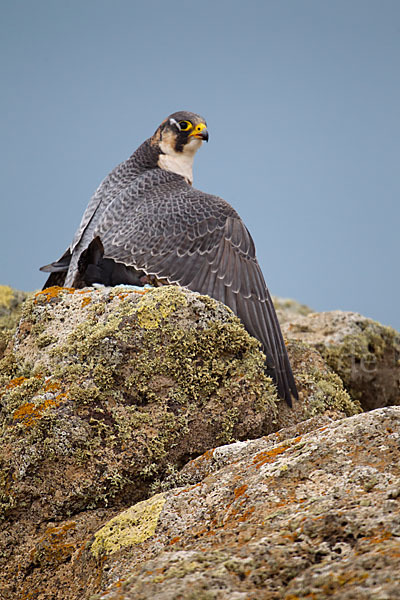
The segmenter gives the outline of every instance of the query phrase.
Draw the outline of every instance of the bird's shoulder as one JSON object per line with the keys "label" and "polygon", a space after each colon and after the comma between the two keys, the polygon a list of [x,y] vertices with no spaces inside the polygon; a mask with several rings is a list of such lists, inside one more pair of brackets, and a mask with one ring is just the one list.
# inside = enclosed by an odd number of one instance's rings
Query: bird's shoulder
{"label": "bird's shoulder", "polygon": [[160,203],[160,207],[164,206],[167,211],[171,211],[171,215],[177,212],[181,215],[189,214],[196,218],[215,218],[222,223],[229,217],[233,218],[240,219],[239,215],[233,207],[221,197],[205,192],[190,185],[182,176],[171,173],[169,173],[162,184],[157,187],[154,191],[154,195]]}

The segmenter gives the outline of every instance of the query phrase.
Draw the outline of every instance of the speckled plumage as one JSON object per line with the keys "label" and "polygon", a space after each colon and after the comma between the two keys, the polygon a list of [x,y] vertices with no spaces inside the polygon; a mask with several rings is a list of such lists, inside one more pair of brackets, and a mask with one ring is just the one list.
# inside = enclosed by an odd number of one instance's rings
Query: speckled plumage
{"label": "speckled plumage", "polygon": [[186,119],[194,123],[205,123],[204,119],[192,113],[180,112],[170,116],[163,122],[154,135],[143,143],[129,159],[118,166],[105,178],[90,201],[71,246],[59,261],[42,269],[52,272],[44,287],[56,284],[74,287],[83,287],[96,281],[104,284],[137,283],[141,276],[154,276],[159,280],[175,283],[214,298],[228,305],[240,318],[249,332],[261,341],[267,360],[268,371],[276,382],[279,395],[291,405],[291,396],[297,398],[297,392],[277,317],[261,271],[256,258],[253,240],[236,211],[222,199],[193,188],[182,175],[160,168],[160,156],[164,154],[160,147],[160,142],[168,131],[169,140],[172,131],[177,138],[176,147],[185,149],[188,139],[175,129],[174,122]]}

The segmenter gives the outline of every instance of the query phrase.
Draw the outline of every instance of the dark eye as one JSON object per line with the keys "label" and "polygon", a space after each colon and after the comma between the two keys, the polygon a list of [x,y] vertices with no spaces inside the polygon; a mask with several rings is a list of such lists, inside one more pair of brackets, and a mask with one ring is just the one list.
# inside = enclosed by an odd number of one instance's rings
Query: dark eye
{"label": "dark eye", "polygon": [[193,126],[191,122],[187,121],[180,121],[179,124],[181,131],[186,131],[192,128]]}

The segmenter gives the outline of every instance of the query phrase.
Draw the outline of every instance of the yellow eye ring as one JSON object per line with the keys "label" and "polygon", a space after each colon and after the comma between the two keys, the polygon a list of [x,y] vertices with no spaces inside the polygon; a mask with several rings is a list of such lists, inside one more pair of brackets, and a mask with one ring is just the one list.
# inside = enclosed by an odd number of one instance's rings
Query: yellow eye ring
{"label": "yellow eye ring", "polygon": [[179,124],[181,131],[188,131],[194,127],[190,121],[180,121]]}

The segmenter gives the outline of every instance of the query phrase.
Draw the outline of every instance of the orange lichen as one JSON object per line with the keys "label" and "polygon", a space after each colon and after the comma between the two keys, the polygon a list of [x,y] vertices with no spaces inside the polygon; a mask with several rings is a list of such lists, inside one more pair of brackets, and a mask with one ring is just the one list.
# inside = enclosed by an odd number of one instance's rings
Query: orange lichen
{"label": "orange lichen", "polygon": [[22,593],[23,594],[18,596],[18,600],[37,600],[37,599],[39,596],[40,591],[39,589],[35,589],[28,592],[23,591]]}
{"label": "orange lichen", "polygon": [[332,583],[337,583],[341,586],[361,583],[370,576],[368,573],[355,574],[349,573],[344,574],[340,574],[336,577],[336,581],[330,581],[330,583],[322,587],[323,590],[331,593],[332,589],[331,587]]}
{"label": "orange lichen", "polygon": [[65,291],[71,294],[75,292],[75,288],[69,288],[57,286],[52,286],[35,294],[35,305],[40,297],[45,299],[45,301],[49,301],[54,298],[58,296],[62,291]]}
{"label": "orange lichen", "polygon": [[360,541],[366,541],[372,544],[380,543],[388,540],[392,538],[392,533],[390,532],[384,532],[380,534],[373,536],[367,536],[360,538]]}
{"label": "orange lichen", "polygon": [[222,526],[225,529],[232,528],[238,525],[236,523],[241,523],[247,521],[254,512],[255,508],[254,506],[240,514],[239,510],[233,509],[230,510]]}
{"label": "orange lichen", "polygon": [[32,427],[41,417],[46,409],[59,406],[63,402],[67,396],[67,393],[63,393],[58,394],[55,399],[49,399],[45,400],[42,404],[36,405],[33,403],[29,402],[25,404],[18,409],[14,411],[13,415],[13,419],[22,421],[26,428]]}
{"label": "orange lichen", "polygon": [[21,407],[15,411],[14,410],[13,417],[14,420],[18,419],[22,419],[30,415],[34,412],[36,406],[32,403],[26,403]]}
{"label": "orange lichen", "polygon": [[23,376],[22,376],[11,380],[5,387],[6,390],[12,389],[20,385],[25,381],[27,380],[27,378]]}
{"label": "orange lichen", "polygon": [[255,507],[251,507],[241,515],[239,516],[237,520],[240,522],[244,522],[245,521],[254,513],[255,509]]}
{"label": "orange lichen", "polygon": [[173,494],[177,497],[183,493],[186,493],[191,491],[198,487],[199,487],[203,484],[200,482],[198,483],[193,485],[188,488],[181,490],[175,494]]}
{"label": "orange lichen", "polygon": [[31,560],[38,560],[42,563],[48,563],[55,564],[65,562],[71,555],[75,551],[76,543],[66,542],[65,539],[69,532],[76,530],[76,522],[72,521],[59,526],[51,527],[48,528],[43,537],[40,538],[31,552]]}
{"label": "orange lichen", "polygon": [[[249,486],[245,484],[235,489],[234,492],[235,499],[236,499],[243,495],[247,491],[248,487]],[[244,496],[248,497],[247,494]]]}
{"label": "orange lichen", "polygon": [[276,459],[276,457],[285,452],[290,446],[286,445],[284,446],[280,446],[268,451],[263,451],[254,456],[253,460],[253,464],[255,464],[257,469],[265,464],[274,462]]}
{"label": "orange lichen", "polygon": [[181,537],[179,536],[175,536],[177,537],[172,538],[169,543],[171,545],[172,545],[180,541]]}
{"label": "orange lichen", "polygon": [[263,451],[257,454],[253,459],[253,465],[254,463],[258,469],[265,464],[274,462],[277,456],[283,453],[288,449],[301,441],[302,437],[303,436],[299,436],[290,441],[289,445],[282,445],[267,451]]}
{"label": "orange lichen", "polygon": [[214,454],[215,448],[213,448],[206,451],[206,452],[199,457],[198,457],[196,462],[198,462],[212,459]]}
{"label": "orange lichen", "polygon": [[81,307],[83,308],[89,304],[91,303],[91,299],[90,297],[86,297],[82,299]]}
{"label": "orange lichen", "polygon": [[47,381],[44,387],[44,392],[51,392],[56,391],[60,389],[60,383],[57,382]]}

